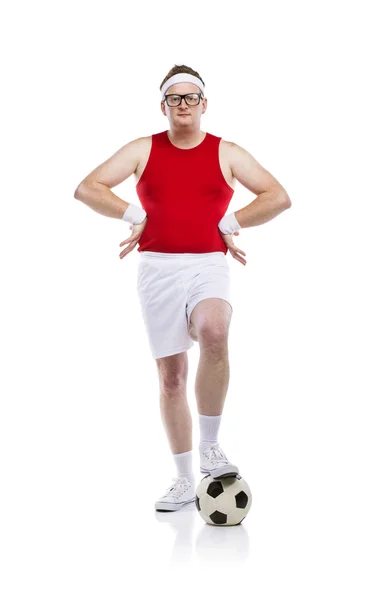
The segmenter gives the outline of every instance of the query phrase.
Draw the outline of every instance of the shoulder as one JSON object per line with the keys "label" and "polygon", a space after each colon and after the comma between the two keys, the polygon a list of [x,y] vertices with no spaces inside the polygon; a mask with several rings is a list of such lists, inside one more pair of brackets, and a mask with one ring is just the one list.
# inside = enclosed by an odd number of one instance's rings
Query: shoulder
{"label": "shoulder", "polygon": [[143,136],[135,139],[130,142],[134,153],[137,157],[140,162],[143,159],[148,156],[151,150],[152,142],[152,135],[147,136]]}
{"label": "shoulder", "polygon": [[239,148],[239,146],[233,142],[231,141],[225,140],[224,138],[220,138],[220,144],[223,148],[225,150],[228,152],[233,152],[236,147]]}
{"label": "shoulder", "polygon": [[235,152],[238,147],[234,142],[226,140],[223,138],[219,138],[219,147],[220,155],[228,160],[229,165]]}
{"label": "shoulder", "polygon": [[220,148],[221,151],[226,153],[230,153],[236,144],[223,138],[222,137],[211,134],[214,139],[215,137],[218,141]]}
{"label": "shoulder", "polygon": [[250,153],[246,149],[242,147],[238,144],[232,141],[226,140],[225,141],[222,137],[220,146],[222,147],[222,152],[226,156],[231,167],[237,164],[242,163],[247,160],[254,159]]}
{"label": "shoulder", "polygon": [[141,154],[148,153],[150,152],[153,140],[154,139],[156,143],[164,138],[165,131],[161,131],[147,136],[143,136],[133,140],[135,146]]}
{"label": "shoulder", "polygon": [[151,146],[152,140],[152,135],[148,135],[150,136],[144,136],[134,139],[132,142],[135,148],[142,151],[142,150]]}

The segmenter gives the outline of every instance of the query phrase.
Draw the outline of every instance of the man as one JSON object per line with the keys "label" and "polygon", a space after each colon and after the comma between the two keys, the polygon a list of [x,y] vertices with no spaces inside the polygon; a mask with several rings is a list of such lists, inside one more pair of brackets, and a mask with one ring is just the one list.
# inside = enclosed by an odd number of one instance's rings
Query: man
{"label": "man", "polygon": [[[121,260],[139,244],[138,292],[144,321],[158,371],[160,387],[160,410],[177,470],[177,477],[155,504],[156,510],[178,510],[195,499],[195,482],[192,465],[192,421],[186,395],[188,364],[187,350],[193,345],[193,340],[199,342],[200,356],[195,385],[200,431],[200,471],[218,479],[239,473],[238,468],[229,461],[218,442],[218,433],[229,381],[228,334],[232,311],[229,289],[229,268],[226,257],[227,251],[244,266],[246,253],[234,245],[233,235],[239,235],[239,230],[267,222],[291,206],[290,198],[281,184],[242,147],[200,130],[200,121],[207,108],[203,80],[197,72],[184,65],[174,65],[161,84],[161,110],[169,121],[171,129],[129,142],[87,176],[76,189],[75,197],[103,215],[121,219],[131,223],[132,234],[119,245],[128,244],[119,255]],[[137,193],[143,208],[121,200],[110,190],[131,175],[135,174]],[[224,215],[234,192],[235,179],[257,196],[249,205],[238,211]]]}

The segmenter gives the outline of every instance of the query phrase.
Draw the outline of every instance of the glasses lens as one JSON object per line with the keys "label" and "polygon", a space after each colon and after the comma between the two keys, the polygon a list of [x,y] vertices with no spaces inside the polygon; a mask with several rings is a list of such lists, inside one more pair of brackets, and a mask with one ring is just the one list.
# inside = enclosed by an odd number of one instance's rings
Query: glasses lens
{"label": "glasses lens", "polygon": [[197,105],[199,102],[199,94],[195,93],[191,94],[190,94],[185,97],[187,104],[192,105]]}
{"label": "glasses lens", "polygon": [[166,99],[169,106],[178,106],[180,102],[181,99],[179,95],[171,95],[166,98]]}

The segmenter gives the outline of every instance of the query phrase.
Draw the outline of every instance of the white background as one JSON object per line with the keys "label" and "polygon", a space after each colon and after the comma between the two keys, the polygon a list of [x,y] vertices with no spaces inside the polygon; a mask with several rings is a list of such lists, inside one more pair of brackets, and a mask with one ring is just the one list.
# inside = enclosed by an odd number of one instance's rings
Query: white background
{"label": "white background", "polygon": [[[122,2],[17,3],[2,14],[2,207],[1,230],[2,283],[1,338],[0,507],[1,593],[2,599],[116,599],[148,597],[250,597],[256,599],[374,598],[374,333],[374,163],[373,22],[370,18],[370,2],[239,2]],[[157,370],[147,340],[136,290],[138,250],[119,260],[120,242],[131,234],[127,223],[98,214],[73,197],[77,184],[129,140],[170,128],[161,112],[159,86],[172,65],[183,62],[199,72],[205,82],[208,107],[200,128],[243,146],[283,184],[293,206],[265,225],[243,229],[234,242],[248,254],[246,268],[228,254],[234,307],[229,340],[231,378],[218,439],[231,460],[239,466],[254,495],[251,510],[240,527],[223,528],[207,526],[195,510],[157,514],[152,505],[171,482],[175,467],[160,417]],[[198,423],[193,384],[200,351],[197,342],[189,352],[188,399],[193,415],[195,472],[198,477]],[[238,183],[228,213],[248,205],[256,197]],[[120,197],[139,205],[133,176],[112,190]]]}

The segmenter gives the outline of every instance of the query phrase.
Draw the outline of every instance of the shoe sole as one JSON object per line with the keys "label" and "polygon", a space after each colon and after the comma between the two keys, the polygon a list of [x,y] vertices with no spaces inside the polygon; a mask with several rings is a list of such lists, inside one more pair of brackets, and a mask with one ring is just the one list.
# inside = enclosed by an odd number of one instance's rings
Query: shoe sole
{"label": "shoe sole", "polygon": [[218,469],[212,471],[206,470],[201,468],[200,470],[202,474],[207,475],[211,475],[215,480],[228,477],[233,477],[239,474],[239,472],[238,468],[232,466],[229,471],[227,467],[222,467]]}
{"label": "shoe sole", "polygon": [[159,512],[172,512],[177,511],[183,508],[184,506],[192,503],[195,502],[195,496],[191,500],[179,503],[155,502],[155,510]]}

